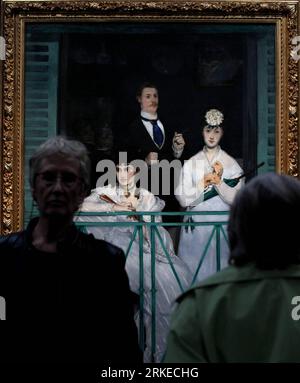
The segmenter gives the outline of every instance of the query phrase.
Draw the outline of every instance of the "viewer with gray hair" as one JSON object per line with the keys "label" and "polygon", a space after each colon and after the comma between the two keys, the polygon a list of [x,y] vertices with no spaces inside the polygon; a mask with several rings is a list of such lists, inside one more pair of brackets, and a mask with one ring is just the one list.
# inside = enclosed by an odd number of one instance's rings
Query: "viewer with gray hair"
{"label": "viewer with gray hair", "polygon": [[50,138],[42,144],[40,146],[33,155],[30,159],[30,185],[32,186],[34,183],[36,174],[39,172],[40,165],[43,158],[59,153],[67,157],[71,157],[78,160],[80,165],[80,170],[81,178],[85,187],[88,189],[90,182],[90,160],[87,151],[86,147],[80,142],[75,140],[71,140],[67,139],[62,136],[56,136],[51,138]]}
{"label": "viewer with gray hair", "polygon": [[[0,294],[6,301],[6,319],[18,325],[7,343],[2,341],[2,349],[6,349],[1,361],[62,362],[138,362],[140,358],[137,337],[137,332],[133,316],[133,309],[128,279],[125,269],[125,255],[120,249],[104,241],[97,240],[92,236],[80,232],[73,223],[73,216],[86,196],[89,188],[89,159],[86,149],[81,143],[61,137],[53,137],[40,146],[30,160],[30,182],[32,194],[41,215],[31,220],[27,228],[20,232],[0,237]],[[22,330],[21,324],[26,324],[26,332]]]}

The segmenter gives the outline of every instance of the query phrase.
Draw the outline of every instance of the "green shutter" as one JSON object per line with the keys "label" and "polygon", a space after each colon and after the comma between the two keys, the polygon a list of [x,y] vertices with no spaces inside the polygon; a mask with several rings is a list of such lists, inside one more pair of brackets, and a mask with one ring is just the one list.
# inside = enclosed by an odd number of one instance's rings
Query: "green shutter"
{"label": "green shutter", "polygon": [[261,173],[275,171],[276,144],[275,139],[275,89],[275,46],[274,37],[271,33],[258,40],[258,50],[257,54],[258,60],[258,81],[257,85],[258,107],[258,130],[257,163],[264,161],[265,165],[257,171]]}
{"label": "green shutter", "polygon": [[58,67],[58,42],[26,42],[26,49],[25,74],[25,164],[24,207],[25,205],[24,220],[25,226],[31,217],[38,214],[37,208],[32,209],[32,201],[29,183],[29,169],[28,162],[30,157],[37,147],[49,137],[56,135],[57,131],[57,111]]}

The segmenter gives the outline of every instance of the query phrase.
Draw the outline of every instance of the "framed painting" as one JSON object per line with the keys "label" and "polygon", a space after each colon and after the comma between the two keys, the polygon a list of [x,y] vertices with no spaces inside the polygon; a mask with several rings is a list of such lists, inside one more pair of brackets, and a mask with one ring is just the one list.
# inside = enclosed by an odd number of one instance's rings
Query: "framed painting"
{"label": "framed painting", "polygon": [[158,85],[160,99],[160,113],[169,117],[170,129],[182,131],[186,140],[185,157],[193,156],[201,147],[201,129],[204,123],[205,110],[219,108],[225,115],[223,146],[241,165],[246,173],[263,161],[259,172],[274,171],[299,177],[298,78],[298,67],[293,40],[298,34],[298,1],[199,1],[15,1],[9,0],[2,3],[2,33],[5,43],[5,60],[1,61],[2,76],[1,135],[1,233],[7,233],[21,229],[33,212],[28,179],[28,159],[39,144],[52,135],[61,134],[79,139],[88,147],[92,163],[92,187],[97,181],[96,165],[100,160],[114,158],[116,140],[126,134],[126,127],[137,114],[136,90],[142,82],[149,81]]}

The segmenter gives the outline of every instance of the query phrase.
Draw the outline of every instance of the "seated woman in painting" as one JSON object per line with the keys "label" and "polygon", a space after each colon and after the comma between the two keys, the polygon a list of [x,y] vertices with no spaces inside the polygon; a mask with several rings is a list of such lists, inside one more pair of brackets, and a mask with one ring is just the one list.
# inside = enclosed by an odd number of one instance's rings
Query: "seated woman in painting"
{"label": "seated woman in painting", "polygon": [[[191,275],[185,263],[175,255],[171,238],[169,234],[161,225],[157,229],[161,239],[155,234],[155,260],[154,264],[155,270],[156,308],[155,322],[156,330],[156,345],[154,355],[151,356],[152,305],[151,254],[150,229],[143,227],[143,237],[144,309],[145,347],[144,358],[146,362],[154,361],[158,362],[162,359],[166,345],[166,339],[169,327],[169,320],[173,305],[177,297],[188,288],[191,281]],[[89,197],[84,200],[80,212],[104,212],[161,211],[164,207],[164,202],[145,189],[137,189],[135,182],[136,169],[132,165],[120,164],[117,168],[117,184],[114,188],[110,185],[94,189]],[[134,238],[135,227],[131,224],[123,226],[88,226],[86,230],[97,238],[105,240],[123,249],[126,254],[131,243],[131,247],[126,260],[126,268],[129,278],[130,288],[136,294],[140,295],[140,258],[139,237],[138,233]],[[95,222],[128,222],[137,221],[138,217],[122,215],[112,216],[78,216],[76,220]],[[145,221],[150,221],[150,216],[144,216],[139,218]],[[161,216],[155,216],[156,222],[161,222]],[[139,321],[139,315],[137,311],[137,325]]]}
{"label": "seated woman in painting", "polygon": [[[219,144],[223,134],[222,124],[224,117],[218,109],[211,109],[205,114],[206,124],[202,130],[205,145],[203,149],[187,161],[182,168],[178,185],[175,192],[176,196],[182,207],[185,207],[187,211],[200,212],[228,212],[236,194],[243,184],[243,172],[237,161],[222,150]],[[185,216],[185,221],[192,224],[181,229],[178,253],[179,257],[184,260],[194,275],[193,280],[199,281],[214,273],[219,269],[225,267],[228,262],[228,243],[225,237],[226,231],[225,225],[220,228],[220,258],[217,260],[217,245],[216,241],[217,235],[213,225],[209,225],[210,222],[227,221],[228,215],[207,214],[203,215]],[[205,226],[201,225],[195,226],[192,222],[207,222]]]}

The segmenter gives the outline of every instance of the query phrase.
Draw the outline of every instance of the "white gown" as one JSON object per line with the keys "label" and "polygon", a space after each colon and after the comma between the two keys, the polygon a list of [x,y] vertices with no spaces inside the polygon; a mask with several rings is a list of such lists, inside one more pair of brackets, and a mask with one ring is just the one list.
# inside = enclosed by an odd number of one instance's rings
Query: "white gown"
{"label": "white gown", "polygon": [[[229,211],[229,208],[237,192],[244,183],[242,178],[236,186],[231,187],[222,181],[215,189],[218,194],[210,199],[203,201],[204,189],[198,185],[204,174],[210,173],[212,169],[211,165],[218,161],[223,165],[223,170],[222,179],[233,179],[241,175],[243,172],[241,168],[235,160],[219,147],[217,152],[213,159],[209,162],[205,153],[205,149],[199,152],[195,155],[185,162],[181,172],[178,185],[175,191],[176,197],[181,205],[188,211]],[[216,246],[216,232],[213,236],[202,264],[198,272],[197,270],[200,260],[214,228],[213,226],[195,226],[193,230],[189,227],[182,227],[179,242],[178,256],[185,261],[193,275],[193,279],[195,283],[209,276],[217,271]],[[194,222],[205,222],[228,221],[228,214],[224,215],[205,215],[185,216],[184,221],[186,223],[190,216]],[[220,235],[220,268],[227,267],[229,251],[227,240],[221,230]],[[227,237],[227,225],[222,225],[223,229]]]}
{"label": "white gown", "polygon": [[[156,282],[156,346],[154,357],[154,362],[160,362],[164,354],[166,346],[166,340],[169,328],[170,315],[173,309],[173,305],[177,297],[190,286],[192,276],[188,268],[180,258],[175,255],[172,240],[168,232],[161,225],[158,230],[167,251],[171,258],[172,263],[181,282],[182,290],[176,278],[158,238],[156,236],[155,268]],[[150,231],[144,230],[143,260],[144,264],[144,313],[145,341],[144,362],[151,362],[151,323],[152,319],[151,288],[151,258]],[[88,233],[92,233],[96,238],[105,240],[121,248],[126,253],[132,238],[134,230],[134,226],[118,226],[102,227],[91,226],[87,228]],[[111,187],[110,185],[106,187],[100,187],[93,190],[90,196],[85,199],[81,208],[81,212],[111,211],[112,204],[100,200],[99,195],[105,194],[118,203],[124,201],[124,197],[121,189],[117,187]],[[126,263],[126,269],[129,277],[130,289],[138,295],[139,293],[140,284],[139,279],[139,235],[137,234],[127,258]],[[164,207],[164,202],[145,189],[141,188],[136,211],[161,211]],[[118,216],[92,216],[88,217],[80,216],[75,217],[77,221],[108,222],[128,222],[129,218],[125,215]],[[144,221],[151,221],[150,216],[143,216]],[[161,217],[157,216],[156,221],[161,221]],[[136,319],[138,326],[139,317],[137,313]]]}

